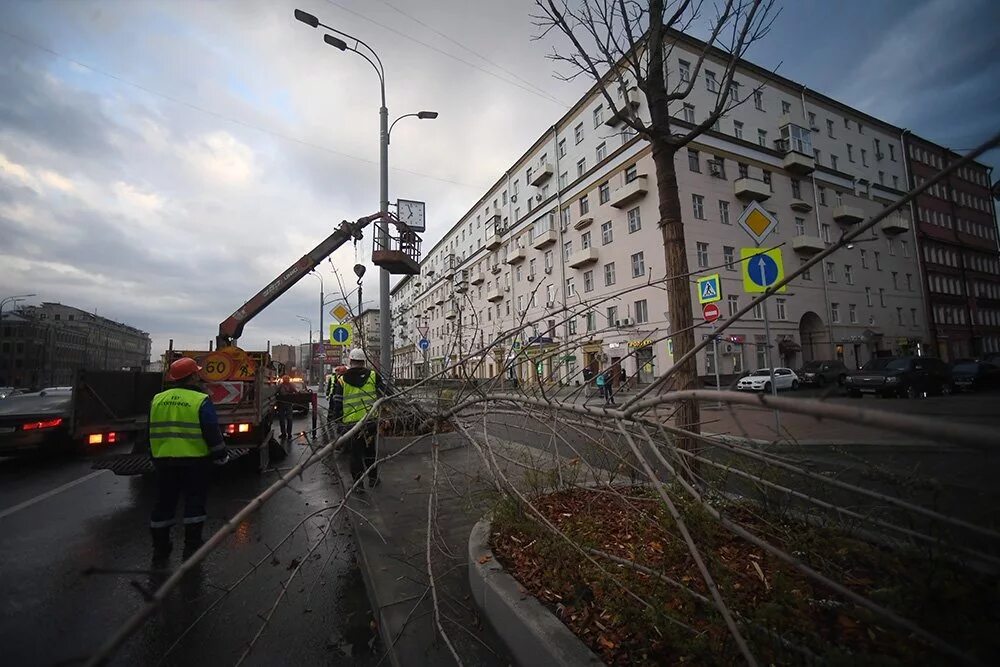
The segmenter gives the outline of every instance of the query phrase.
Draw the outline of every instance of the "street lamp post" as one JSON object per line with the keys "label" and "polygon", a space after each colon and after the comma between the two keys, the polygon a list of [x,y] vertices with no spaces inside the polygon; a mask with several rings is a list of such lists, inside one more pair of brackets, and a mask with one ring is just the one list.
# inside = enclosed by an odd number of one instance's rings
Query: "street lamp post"
{"label": "street lamp post", "polygon": [[[389,126],[385,90],[385,72],[381,61],[374,49],[360,39],[320,22],[317,17],[296,8],[294,15],[297,20],[313,28],[322,27],[355,42],[353,47],[343,40],[332,35],[324,35],[324,42],[342,51],[351,51],[361,56],[371,64],[378,74],[380,85],[381,105],[379,110],[380,124],[379,162],[380,180],[380,210],[382,217],[378,224],[378,235],[379,245],[383,248],[389,248],[388,221],[385,217],[388,212],[388,149],[391,127],[402,118],[414,116],[420,119],[432,119],[437,117],[437,112],[423,111],[399,117]],[[380,271],[380,335],[383,341],[380,357],[380,371],[385,378],[391,377],[391,366],[392,360],[391,345],[390,298],[389,272],[383,267]],[[375,60],[357,49],[363,46]]]}
{"label": "street lamp post", "polygon": [[319,316],[319,328],[317,334],[321,348],[323,352],[323,357],[319,364],[319,371],[318,375],[320,378],[324,377],[325,363],[325,348],[326,346],[324,338],[324,307],[325,303],[324,282],[321,274],[315,270],[310,273],[319,279],[320,283]]}
{"label": "street lamp post", "polygon": [[312,380],[311,374],[312,375],[315,359],[315,351],[313,347],[313,340],[312,335],[313,331],[312,326],[311,319],[303,316],[297,316],[298,319],[308,323],[309,327],[309,354],[310,356],[308,368],[309,369],[310,381]]}
{"label": "street lamp post", "polygon": [[33,294],[28,294],[14,295],[6,297],[0,300],[0,320],[2,320],[2,316],[3,308],[6,304],[11,302],[15,303],[20,300],[28,298],[38,296],[32,293]]}

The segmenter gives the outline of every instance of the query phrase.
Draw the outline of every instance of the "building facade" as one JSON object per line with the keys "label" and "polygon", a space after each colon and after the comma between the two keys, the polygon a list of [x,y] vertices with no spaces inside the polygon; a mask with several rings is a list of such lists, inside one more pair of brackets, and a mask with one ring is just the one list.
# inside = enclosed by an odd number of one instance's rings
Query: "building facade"
{"label": "building facade", "polygon": [[[914,204],[917,236],[923,268],[923,288],[926,294],[926,315],[937,356],[945,360],[973,357],[1000,351],[1000,254],[998,248],[996,212],[992,199],[990,170],[981,164],[973,163],[954,173],[919,196]],[[905,149],[911,185],[921,185],[961,156],[922,138],[907,134]]]}
{"label": "building facade", "polygon": [[371,362],[377,365],[380,358],[381,350],[380,317],[378,309],[370,308],[362,311],[354,320],[352,347],[358,347],[364,350]]}
{"label": "building facade", "polygon": [[36,388],[71,385],[76,372],[81,369],[99,370],[148,369],[150,361],[151,339],[147,333],[133,327],[66,305],[55,303],[44,303],[39,306],[29,306],[10,314],[5,313],[0,331],[0,376],[0,385],[8,384]]}
{"label": "building facade", "polygon": [[[596,87],[550,128],[447,233],[421,262],[421,275],[402,279],[393,290],[395,373],[402,377],[418,377],[425,362],[433,372],[465,359],[452,373],[492,378],[507,369],[522,382],[553,381],[574,384],[607,367],[621,371],[615,375],[647,383],[673,364],[665,281],[677,272],[666,264],[658,220],[655,172],[648,144],[610,113]],[[756,296],[745,292],[740,250],[755,245],[736,222],[750,202],[757,201],[779,221],[763,245],[779,249],[787,273],[902,196],[907,180],[901,130],[746,62],[735,78],[734,94],[748,99],[675,157],[694,305],[696,277],[719,273],[722,291],[718,305],[724,320]],[[697,355],[700,375],[729,374],[765,366],[769,347],[775,365],[797,366],[811,359],[840,359],[852,367],[880,355],[925,352],[928,339],[913,226],[907,211],[893,213],[868,235],[836,253],[766,303],[772,338],[765,337],[764,310],[759,307],[727,330],[715,353],[711,346]],[[678,132],[704,120],[715,103],[724,56],[711,52],[689,96],[670,109]],[[682,35],[667,64],[669,79],[685,86],[704,44]],[[621,105],[648,119],[645,99],[634,88],[619,94]],[[712,335],[695,305],[696,340]],[[427,331],[428,351],[414,350],[418,327]]]}
{"label": "building facade", "polygon": [[286,373],[292,373],[296,366],[296,350],[293,345],[283,344],[277,344],[272,346],[271,351],[271,356],[274,361],[283,365]]}

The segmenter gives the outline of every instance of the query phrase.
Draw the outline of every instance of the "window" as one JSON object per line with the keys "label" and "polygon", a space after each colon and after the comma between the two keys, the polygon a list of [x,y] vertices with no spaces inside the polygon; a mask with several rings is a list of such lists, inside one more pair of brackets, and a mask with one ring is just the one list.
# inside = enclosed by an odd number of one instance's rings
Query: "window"
{"label": "window", "polygon": [[698,242],[696,245],[697,263],[699,268],[708,268],[709,264],[709,244]]}
{"label": "window", "polygon": [[602,142],[597,146],[596,151],[596,162],[600,162],[606,158],[607,154],[606,143]]}
{"label": "window", "polygon": [[833,262],[825,262],[826,277],[828,282],[833,283],[837,283],[836,277],[835,266]]}
{"label": "window", "polygon": [[878,291],[879,293],[880,306],[885,308],[885,289],[880,287]]}
{"label": "window", "polygon": [[529,260],[529,275],[534,276],[536,273],[536,258],[533,258]]}
{"label": "window", "polygon": [[637,169],[637,165],[633,164],[626,168],[624,175],[624,182],[627,183],[634,181],[638,176]]}
{"label": "window", "polygon": [[689,167],[690,171],[700,173],[700,160],[698,150],[688,149],[688,153]]}
{"label": "window", "polygon": [[[752,318],[756,320],[763,320],[763,309],[761,303],[755,303],[752,308]],[[761,364],[762,367],[765,364]]]}
{"label": "window", "polygon": [[[811,269],[806,269],[802,272],[801,276],[804,281],[811,281]],[[800,267],[805,264],[806,264],[808,260],[800,259]]]}
{"label": "window", "polygon": [[805,219],[801,217],[794,217],[795,233],[797,236],[801,236],[805,234]]}
{"label": "window", "polygon": [[598,105],[593,112],[593,117],[594,127],[597,128],[603,123],[603,105]]}
{"label": "window", "polygon": [[835,155],[831,154],[830,159],[831,165],[830,163],[831,168],[835,170],[839,170],[838,161],[838,157]]}
{"label": "window", "polygon": [[566,141],[567,140],[563,139],[558,142],[558,156],[561,158],[566,156]]}
{"label": "window", "polygon": [[586,250],[592,246],[592,236],[590,230],[581,235],[581,247]]}
{"label": "window", "polygon": [[808,112],[808,120],[810,128],[811,129],[815,130],[819,129],[816,124],[816,114],[812,112]]}
{"label": "window", "polygon": [[544,255],[544,265],[545,269],[551,270],[553,266],[553,250],[547,250]]}
{"label": "window", "polygon": [[566,293],[568,297],[572,297],[576,295],[575,288],[575,284],[573,278],[569,278],[565,280],[566,286]]}
{"label": "window", "polygon": [[882,269],[880,259],[880,252],[878,251],[874,251],[874,261],[876,270],[877,270],[881,271]]}
{"label": "window", "polygon": [[743,139],[743,130],[744,124],[739,121],[734,121],[734,136],[738,139]]}
{"label": "window", "polygon": [[821,236],[823,241],[827,243],[831,243],[831,229],[830,225],[826,223],[821,223]]}
{"label": "window", "polygon": [[690,104],[686,103],[683,106],[683,120],[693,125],[695,121],[695,106]]}
{"label": "window", "polygon": [[[918,322],[917,321],[917,310],[916,308],[912,308],[910,309],[911,315],[911,322],[913,326],[917,326]],[[890,149],[891,151],[892,147],[890,144]]]}
{"label": "window", "polygon": [[644,254],[641,250],[640,252],[631,255],[632,277],[634,278],[645,276]]}
{"label": "window", "polygon": [[573,318],[568,321],[568,333],[571,335],[577,335],[577,322],[575,318]]}
{"label": "window", "polygon": [[704,197],[701,195],[693,194],[692,196],[693,212],[695,219],[703,220],[705,219],[704,212]]}
{"label": "window", "polygon": [[861,265],[863,269],[869,268],[866,250],[862,249],[861,248],[860,253]]}
{"label": "window", "polygon": [[707,70],[705,72],[706,89],[710,92],[717,93],[719,90],[719,85],[714,72]]}
{"label": "window", "polygon": [[868,166],[867,161],[867,153],[866,149],[861,149],[860,151],[862,164],[867,167]]}
{"label": "window", "polygon": [[584,273],[584,291],[588,293],[594,291],[594,279],[593,270],[589,270]]}
{"label": "window", "polygon": [[894,272],[891,272],[891,277],[894,291],[898,290],[898,274],[896,271],[892,271]]}
{"label": "window", "polygon": [[863,125],[859,122],[857,122],[857,129],[859,134],[864,134],[863,127]]}
{"label": "window", "polygon": [[734,247],[728,246],[723,246],[724,261],[726,266],[726,269],[730,271],[735,271],[736,269],[734,262],[734,255],[735,251]]}
{"label": "window", "polygon": [[679,74],[681,82],[686,82],[690,81],[690,62],[683,60],[679,60]]}
{"label": "window", "polygon": [[601,224],[602,245],[606,245],[610,244],[613,240],[613,234],[612,223],[613,222],[609,221]]}
{"label": "window", "polygon": [[579,144],[583,140],[584,136],[584,132],[583,123],[578,123],[574,129],[575,144]]}
{"label": "window", "polygon": [[524,298],[523,295],[518,295],[517,298],[517,313],[520,314],[524,312],[523,301]]}
{"label": "window", "polygon": [[849,323],[854,324],[858,324],[857,313],[857,309],[856,304],[848,304]]}
{"label": "window", "polygon": [[615,326],[618,319],[617,306],[611,306],[606,309],[606,313],[608,321],[608,326]]}
{"label": "window", "polygon": [[728,201],[720,200],[719,202],[719,206],[720,222],[725,225],[729,225],[731,224],[729,212],[730,207]]}
{"label": "window", "polygon": [[846,284],[850,285],[854,285],[853,269],[852,265],[844,265],[844,272],[845,280]]}
{"label": "window", "polygon": [[587,313],[586,318],[586,332],[592,332],[596,330],[596,313]]}
{"label": "window", "polygon": [[902,307],[898,307],[896,308],[897,316],[897,321],[899,325],[903,325],[904,324],[903,313],[903,309]]}
{"label": "window", "polygon": [[586,158],[581,158],[577,163],[577,178],[581,177],[586,171]]}
{"label": "window", "polygon": [[907,291],[911,291],[913,290],[912,283],[912,278],[913,278],[912,274],[907,273],[906,275],[905,273]]}
{"label": "window", "polygon": [[799,179],[791,178],[791,186],[793,198],[798,199],[802,199],[801,192],[801,183]]}
{"label": "window", "polygon": [[893,239],[889,238],[887,241],[888,253],[891,257],[896,255],[895,248],[895,244]]}
{"label": "window", "polygon": [[840,314],[839,303],[835,302],[831,302],[831,319],[833,323],[840,323]]}
{"label": "window", "polygon": [[907,240],[900,240],[900,244],[902,251],[903,257],[908,258],[910,257],[909,246]]}
{"label": "window", "polygon": [[782,298],[776,298],[776,316],[777,320],[787,320],[786,309],[786,299]]}
{"label": "window", "polygon": [[612,262],[604,265],[604,271],[605,285],[610,286],[615,284],[615,266],[614,262]]}
{"label": "window", "polygon": [[834,131],[834,120],[826,120],[827,132],[829,138],[835,138]]}
{"label": "window", "polygon": [[769,186],[769,191],[773,192],[772,176],[770,171],[766,170],[762,170],[762,178],[763,182]]}
{"label": "window", "polygon": [[579,210],[581,216],[586,215],[589,211],[589,195],[583,195],[579,201]]}
{"label": "window", "polygon": [[893,188],[897,190],[899,189],[899,187],[898,176],[894,175],[892,176]]}
{"label": "window", "polygon": [[764,111],[763,98],[763,90],[754,90],[754,105],[757,110]]}
{"label": "window", "polygon": [[846,144],[848,160],[852,163],[854,163],[853,148],[854,147],[850,144]]}
{"label": "window", "polygon": [[522,279],[522,268],[519,264],[515,271],[515,280],[519,283]]}
{"label": "window", "polygon": [[818,188],[819,201],[821,205],[825,206],[827,205],[826,194],[826,189],[820,185]]}
{"label": "window", "polygon": [[891,161],[896,161],[895,150],[894,145],[890,144],[888,146]]}
{"label": "window", "polygon": [[760,129],[758,131],[758,144],[763,147],[767,147],[767,131]]}
{"label": "window", "polygon": [[746,163],[738,163],[739,178],[748,178],[749,174],[748,170],[749,168]]}
{"label": "window", "polygon": [[739,297],[736,295],[728,295],[727,298],[728,316],[731,317],[735,316],[739,308]]}
{"label": "window", "polygon": [[627,211],[628,230],[630,234],[635,232],[641,229],[641,220],[639,207],[635,207]]}
{"label": "window", "polygon": [[572,241],[566,241],[563,245],[563,251],[562,258],[564,262],[567,261],[572,254]]}
{"label": "window", "polygon": [[786,101],[781,101],[781,113],[784,115],[790,114],[791,110],[791,104]]}
{"label": "window", "polygon": [[609,184],[606,180],[605,182],[601,183],[599,187],[599,203],[604,204],[608,202],[610,198],[610,189]]}
{"label": "window", "polygon": [[871,288],[869,287],[865,287],[865,292],[866,302],[867,306],[871,307],[872,305],[872,297]]}
{"label": "window", "polygon": [[878,180],[880,185],[885,185],[885,175],[884,171],[879,170],[881,171],[878,171]]}
{"label": "window", "polygon": [[648,311],[647,302],[644,298],[643,300],[634,301],[634,306],[635,320],[637,324],[640,324],[648,322]]}
{"label": "window", "polygon": [[[568,172],[562,172],[558,178],[558,186],[560,190],[564,189],[568,182]],[[546,195],[545,190],[546,185],[543,188],[543,197]]]}

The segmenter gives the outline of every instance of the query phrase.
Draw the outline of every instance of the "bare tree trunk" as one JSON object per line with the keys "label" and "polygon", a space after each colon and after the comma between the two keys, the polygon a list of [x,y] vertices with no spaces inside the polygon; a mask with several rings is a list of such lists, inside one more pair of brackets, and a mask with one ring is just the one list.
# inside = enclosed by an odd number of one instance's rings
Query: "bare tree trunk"
{"label": "bare tree trunk", "polygon": [[[653,137],[651,141],[653,162],[655,166],[659,204],[659,225],[662,235],[666,266],[666,275],[676,277],[666,283],[671,336],[675,357],[681,357],[694,347],[695,341],[692,325],[692,307],[685,239],[674,159],[677,149],[669,143]],[[679,404],[674,420],[678,427],[700,433],[699,424],[700,420],[699,407],[696,401],[685,401]],[[697,371],[696,358],[692,357],[682,364],[674,373],[677,389],[697,389]],[[694,443],[685,437],[678,445],[689,450]]]}

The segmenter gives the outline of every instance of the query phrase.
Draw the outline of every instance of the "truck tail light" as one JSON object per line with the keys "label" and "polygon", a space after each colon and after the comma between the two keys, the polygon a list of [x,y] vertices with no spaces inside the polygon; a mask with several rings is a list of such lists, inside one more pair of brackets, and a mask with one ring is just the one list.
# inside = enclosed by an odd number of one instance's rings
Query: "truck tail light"
{"label": "truck tail light", "polygon": [[226,434],[231,435],[237,433],[246,433],[250,432],[251,425],[248,423],[243,423],[239,424],[228,424],[226,427]]}
{"label": "truck tail light", "polygon": [[238,425],[238,431],[241,433],[246,433],[250,431],[250,424],[246,423],[243,423]]}
{"label": "truck tail light", "polygon": [[99,433],[88,435],[88,445],[112,444],[117,441],[117,434],[114,432],[110,432],[105,434]]}
{"label": "truck tail light", "polygon": [[53,419],[22,424],[22,430],[26,431],[59,427],[63,422],[63,418],[59,417]]}

